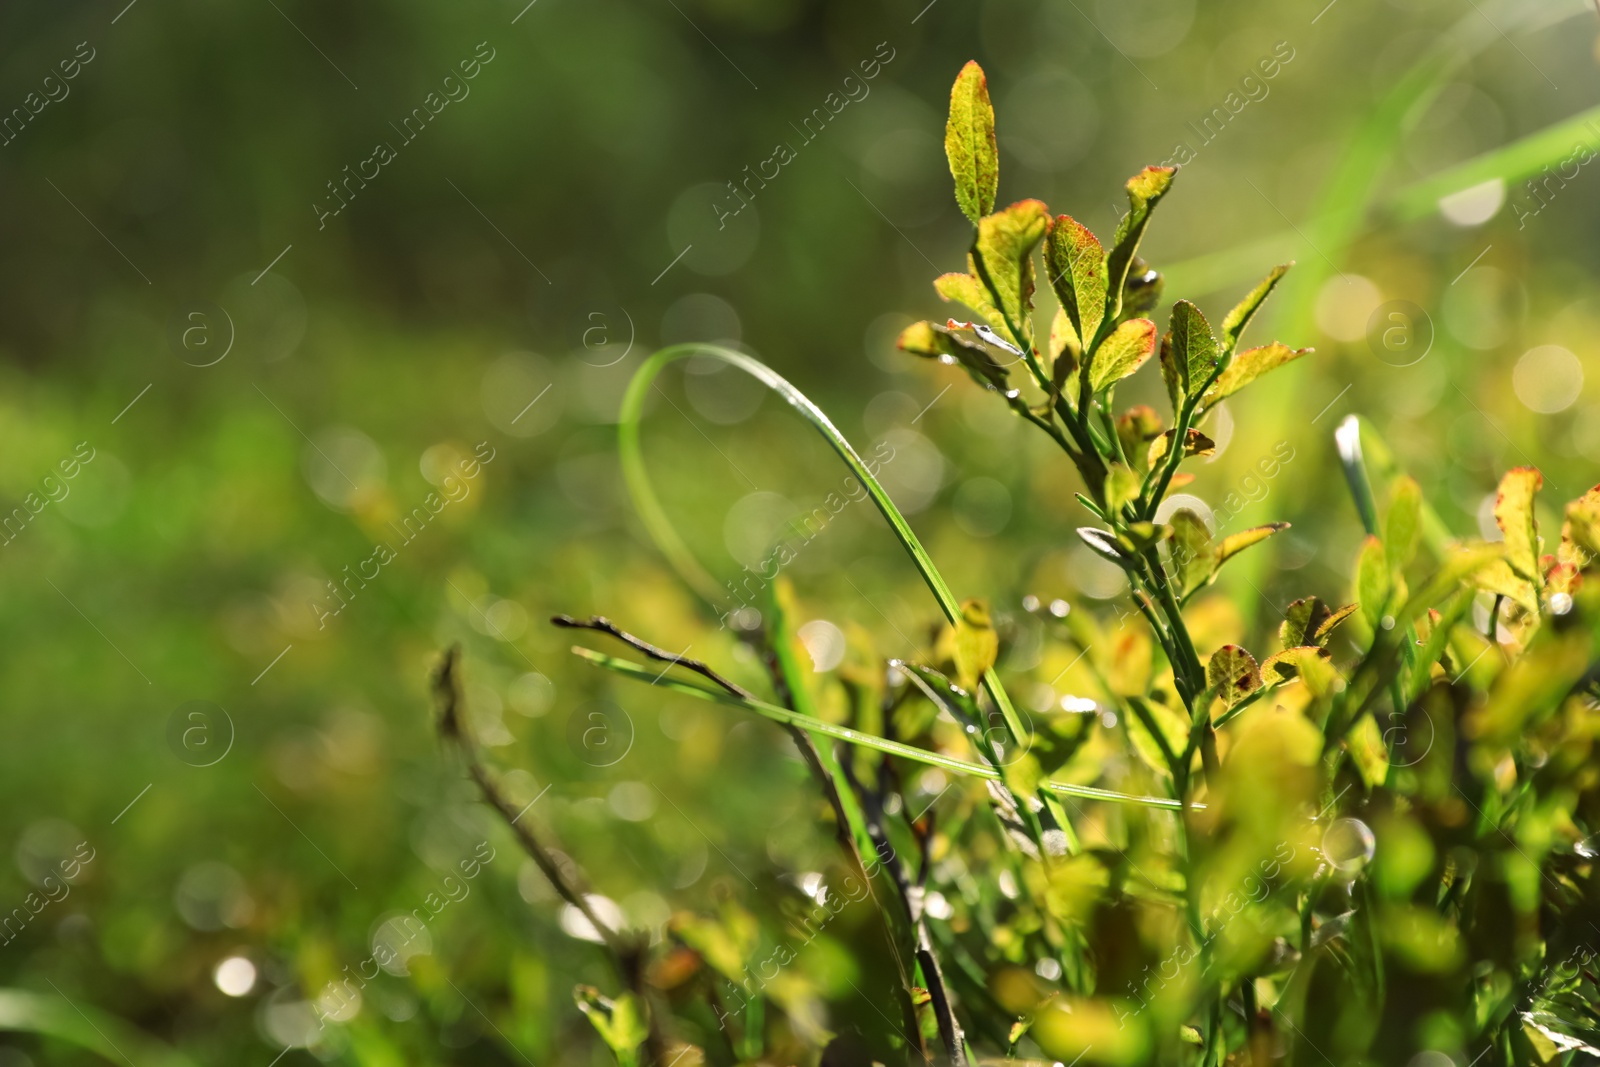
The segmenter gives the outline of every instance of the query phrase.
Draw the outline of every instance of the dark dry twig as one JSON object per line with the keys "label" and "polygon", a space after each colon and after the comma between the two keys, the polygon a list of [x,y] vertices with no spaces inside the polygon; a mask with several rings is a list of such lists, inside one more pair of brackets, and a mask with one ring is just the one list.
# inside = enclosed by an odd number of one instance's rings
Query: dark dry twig
{"label": "dark dry twig", "polygon": [[725,678],[708,665],[700,661],[667,651],[622,630],[604,616],[595,616],[582,620],[562,614],[551,617],[552,624],[562,628],[591,630],[606,634],[620,641],[651,659],[681,667],[704,677],[731,694],[747,700],[757,700],[754,694]]}
{"label": "dark dry twig", "polygon": [[490,806],[497,811],[562,900],[579,911],[595,929],[621,982],[642,1000],[648,1022],[647,1063],[664,1064],[666,1046],[648,990],[644,974],[646,947],[621,936],[599,917],[578,885],[568,875],[532,831],[520,820],[522,814],[504,794],[483,763],[474,738],[462,720],[465,707],[459,676],[460,649],[458,644],[448,649],[432,677],[433,690],[438,713],[438,729],[443,738],[459,747],[470,776]]}

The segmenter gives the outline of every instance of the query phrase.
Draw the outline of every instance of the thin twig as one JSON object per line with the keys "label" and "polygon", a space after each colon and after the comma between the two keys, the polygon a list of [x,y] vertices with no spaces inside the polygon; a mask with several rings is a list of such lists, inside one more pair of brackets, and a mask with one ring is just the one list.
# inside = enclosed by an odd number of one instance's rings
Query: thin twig
{"label": "thin twig", "polygon": [[549,620],[556,626],[563,628],[592,630],[606,634],[620,641],[651,659],[680,667],[703,676],[729,693],[744,699],[755,699],[754,694],[730,681],[703,662],[667,651],[622,630],[604,616],[595,616],[582,620],[559,613]]}

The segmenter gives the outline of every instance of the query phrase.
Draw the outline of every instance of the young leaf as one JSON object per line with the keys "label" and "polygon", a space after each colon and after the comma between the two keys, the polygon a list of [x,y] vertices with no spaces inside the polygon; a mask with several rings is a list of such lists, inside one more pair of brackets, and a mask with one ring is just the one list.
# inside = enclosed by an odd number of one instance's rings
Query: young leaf
{"label": "young leaf", "polygon": [[1046,267],[1049,280],[1064,310],[1084,343],[1091,341],[1096,335],[1105,314],[1108,286],[1106,258],[1100,242],[1091,231],[1067,215],[1059,215],[1052,222],[1047,238]]}
{"label": "young leaf", "polygon": [[1025,334],[1030,330],[1033,293],[1035,289],[1033,253],[1043,239],[1049,225],[1048,209],[1040,200],[1024,200],[983,218],[978,222],[978,236],[970,258],[973,275],[983,282],[995,305],[1013,327],[1002,331],[1015,339],[1017,345],[1026,350],[1032,340],[1026,336],[1016,336],[1018,330]]}
{"label": "young leaf", "polygon": [[1262,686],[1262,677],[1256,661],[1252,655],[1240,646],[1228,644],[1221,647],[1213,654],[1206,666],[1206,686],[1216,693],[1227,707],[1231,707]]}
{"label": "young leaf", "polygon": [[998,149],[994,131],[995,121],[984,72],[975,61],[969,61],[962,69],[952,88],[949,116],[945,136],[945,150],[954,182],[957,202],[963,212],[975,226],[994,210],[998,188]]}
{"label": "young leaf", "polygon": [[1171,354],[1185,395],[1202,387],[1216,367],[1219,351],[1207,321],[1196,305],[1181,299],[1174,305],[1170,322]]}
{"label": "young leaf", "polygon": [[1133,459],[1145,454],[1150,447],[1153,439],[1161,435],[1162,429],[1161,418],[1153,408],[1140,404],[1127,409],[1117,420],[1117,433],[1125,455]]}
{"label": "young leaf", "polygon": [[1402,475],[1396,478],[1391,489],[1384,534],[1385,547],[1392,565],[1397,572],[1409,564],[1415,554],[1421,523],[1422,497],[1421,488],[1413,477]]}
{"label": "young leaf", "polygon": [[1233,354],[1244,331],[1261,306],[1280,280],[1291,266],[1292,262],[1276,266],[1268,276],[1225,316],[1221,326],[1219,337],[1224,357]]}
{"label": "young leaf", "polygon": [[1125,184],[1131,207],[1118,226],[1110,253],[1107,258],[1108,292],[1107,316],[1114,320],[1121,312],[1125,287],[1133,260],[1153,209],[1170,187],[1176,168],[1151,166],[1144,169]]}
{"label": "young leaf", "polygon": [[[1184,451],[1185,457],[1198,455],[1205,456],[1215,454],[1216,445],[1213,440],[1197,429],[1191,428],[1186,432]],[[1170,449],[1177,430],[1167,430],[1150,442],[1146,462],[1148,468],[1154,468]]]}
{"label": "young leaf", "polygon": [[1357,559],[1356,582],[1357,599],[1364,617],[1375,630],[1379,626],[1387,611],[1392,590],[1391,578],[1382,542],[1376,537],[1368,536]]}
{"label": "young leaf", "polygon": [[1532,582],[1537,582],[1540,572],[1538,564],[1539,544],[1534,511],[1534,497],[1544,481],[1539,471],[1531,467],[1517,467],[1507,472],[1500,482],[1494,510],[1494,517],[1505,539],[1505,560],[1516,573]]}
{"label": "young leaf", "polygon": [[1279,521],[1252,528],[1226,537],[1218,545],[1218,562],[1219,566],[1244,549],[1262,541],[1274,534],[1290,527],[1290,523]]}
{"label": "young leaf", "polygon": [[1300,646],[1325,645],[1333,629],[1357,610],[1357,605],[1350,604],[1335,611],[1314,595],[1292,602],[1286,610],[1284,622],[1280,625],[1279,634],[1283,648],[1288,649]]}
{"label": "young leaf", "polygon": [[1125,569],[1129,569],[1132,564],[1126,552],[1111,532],[1092,527],[1079,527],[1076,532],[1089,548],[1099,555]]}
{"label": "young leaf", "polygon": [[1202,414],[1266,373],[1314,351],[1310,348],[1291,349],[1277,341],[1268,345],[1250,349],[1237,354],[1202,399],[1199,410]]}
{"label": "young leaf", "polygon": [[1153,354],[1156,341],[1156,326],[1149,319],[1132,319],[1121,324],[1106,338],[1095,352],[1089,370],[1091,388],[1096,393],[1133,373]]}
{"label": "young leaf", "polygon": [[593,986],[579,985],[574,990],[574,998],[578,1007],[588,1018],[620,1064],[637,1064],[637,1049],[647,1040],[648,1032],[645,1016],[646,1008],[634,993],[624,993],[613,999],[607,999]]}

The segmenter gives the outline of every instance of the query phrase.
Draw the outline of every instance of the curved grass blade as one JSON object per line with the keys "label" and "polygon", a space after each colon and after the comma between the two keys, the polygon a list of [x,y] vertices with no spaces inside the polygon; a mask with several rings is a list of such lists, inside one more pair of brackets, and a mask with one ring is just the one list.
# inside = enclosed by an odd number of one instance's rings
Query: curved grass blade
{"label": "curved grass blade", "polygon": [[[635,663],[575,645],[571,651],[589,662],[627,677],[683,694],[753,712],[778,723],[795,726],[804,730],[961,774],[988,780],[1001,780],[1001,772],[992,768],[858,731],[756,699],[744,699],[719,690],[713,690],[659,673]],[[1101,788],[1047,780],[1041,787],[1058,795],[1171,810],[1183,810],[1181,802],[1168,798],[1127,794]],[[1190,805],[1198,811],[1202,805]]]}
{"label": "curved grass blade", "polygon": [[143,1067],[196,1067],[195,1062],[176,1050],[159,1042],[121,1019],[91,1006],[83,1007],[73,1003],[64,996],[56,997],[18,989],[0,989],[0,1030],[41,1034],[89,1051],[110,1062],[121,1064],[135,1061]]}
{"label": "curved grass blade", "polygon": [[[810,399],[764,363],[742,353],[710,344],[688,343],[661,349],[648,358],[634,375],[623,401],[619,419],[620,462],[631,497],[648,533],[681,577],[712,605],[723,599],[721,588],[696,560],[667,517],[649,481],[640,446],[640,425],[644,402],[660,371],[673,362],[696,354],[717,359],[754,377],[796,409],[823,437],[861,482],[924,580],[947,620],[954,626],[962,620],[961,606],[906,520],[848,440]],[[1001,713],[1014,744],[1023,744],[1028,733],[992,667],[982,675],[982,684]]]}

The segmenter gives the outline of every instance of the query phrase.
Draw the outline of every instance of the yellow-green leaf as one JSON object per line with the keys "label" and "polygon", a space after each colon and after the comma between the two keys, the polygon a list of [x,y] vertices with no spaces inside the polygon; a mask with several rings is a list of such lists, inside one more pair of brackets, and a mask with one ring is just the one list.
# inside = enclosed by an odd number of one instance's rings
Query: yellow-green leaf
{"label": "yellow-green leaf", "polygon": [[1136,499],[1142,487],[1142,479],[1137,473],[1124,464],[1114,462],[1109,465],[1105,483],[1105,496],[1108,507],[1113,511],[1119,510],[1122,506]]}
{"label": "yellow-green leaf", "polygon": [[1357,599],[1364,617],[1376,630],[1388,609],[1390,597],[1393,587],[1382,542],[1377,537],[1368,536],[1358,557],[1356,573],[1356,587]]}
{"label": "yellow-green leaf", "polygon": [[1314,351],[1310,348],[1292,349],[1278,342],[1239,352],[1204,396],[1201,405],[1201,411],[1208,410],[1222,400],[1232,395],[1264,374]]}
{"label": "yellow-green leaf", "polygon": [[1092,391],[1097,392],[1134,373],[1153,353],[1156,341],[1156,326],[1149,319],[1133,319],[1122,323],[1106,338],[1095,352],[1089,371]]}
{"label": "yellow-green leaf", "polygon": [[1177,168],[1151,166],[1128,180],[1126,190],[1131,206],[1119,223],[1107,261],[1108,289],[1107,315],[1115,318],[1121,311],[1124,290],[1131,264],[1154,207],[1167,192]]}
{"label": "yellow-green leaf", "polygon": [[1260,669],[1264,682],[1269,685],[1281,684],[1300,678],[1306,662],[1314,660],[1326,661],[1331,659],[1331,655],[1324,649],[1315,645],[1306,645],[1287,648],[1270,656],[1261,663]]}
{"label": "yellow-green leaf", "polygon": [[1559,559],[1582,570],[1600,556],[1600,486],[1595,486],[1569,504],[1566,509],[1559,552]]}
{"label": "yellow-green leaf", "polygon": [[953,85],[945,137],[945,150],[954,182],[957,202],[963,212],[975,226],[995,209],[998,187],[998,150],[995,135],[995,119],[984,72],[975,61],[969,61],[962,69]]}
{"label": "yellow-green leaf", "polygon": [[972,274],[982,281],[995,306],[1016,328],[1004,330],[1024,352],[1029,350],[1031,338],[1016,335],[1029,332],[1035,281],[1033,253],[1043,239],[1049,225],[1048,209],[1041,201],[1029,199],[1018,202],[979,221],[977,239],[970,260]]}
{"label": "yellow-green leaf", "polygon": [[1047,238],[1046,263],[1048,279],[1084,345],[1092,341],[1104,318],[1108,285],[1106,258],[1100,242],[1091,231],[1066,214],[1053,219]]}
{"label": "yellow-green leaf", "polygon": [[1500,482],[1494,509],[1494,517],[1504,537],[1506,561],[1515,572],[1538,586],[1540,572],[1539,561],[1539,544],[1534,509],[1534,498],[1543,481],[1542,475],[1534,467],[1517,467],[1507,472]]}
{"label": "yellow-green leaf", "polygon": [[1193,510],[1182,508],[1174,512],[1167,522],[1170,530],[1170,553],[1174,578],[1184,592],[1198,588],[1209,580],[1217,566],[1216,550],[1205,522]]}
{"label": "yellow-green leaf", "polygon": [[948,328],[924,321],[905,327],[896,344],[902,350],[919,357],[951,360],[960,364],[980,383],[1003,391],[1008,388],[1008,375],[1006,370],[985,347],[968,342],[952,334]]}
{"label": "yellow-green leaf", "polygon": [[1230,708],[1262,686],[1262,677],[1256,661],[1252,655],[1239,645],[1223,645],[1212,656],[1206,665],[1206,685]]}
{"label": "yellow-green leaf", "polygon": [[1253,317],[1292,264],[1292,262],[1276,266],[1268,276],[1226,315],[1221,325],[1219,337],[1223,355],[1229,355],[1236,351],[1239,340]]}
{"label": "yellow-green leaf", "polygon": [[969,600],[962,603],[962,618],[946,631],[946,640],[941,643],[941,650],[955,663],[958,682],[967,691],[974,692],[980,679],[995,663],[998,653],[998,640],[987,606],[977,600]]}
{"label": "yellow-green leaf", "polygon": [[1223,538],[1218,547],[1218,565],[1247,548],[1262,541],[1276,533],[1289,528],[1290,523],[1279,521],[1252,528]]}
{"label": "yellow-green leaf", "polygon": [[1376,720],[1370,715],[1363,715],[1346,735],[1345,744],[1359,773],[1369,789],[1384,785],[1389,767],[1387,751]]}
{"label": "yellow-green leaf", "polygon": [[943,300],[963,304],[1004,337],[1010,337],[1010,332],[1004,317],[995,305],[988,291],[980,280],[973,275],[964,273],[947,273],[936,278],[933,283],[936,291]]}
{"label": "yellow-green leaf", "polygon": [[1406,474],[1396,478],[1391,488],[1385,524],[1384,541],[1391,565],[1398,571],[1410,563],[1415,553],[1421,525],[1422,493],[1417,481]]}

